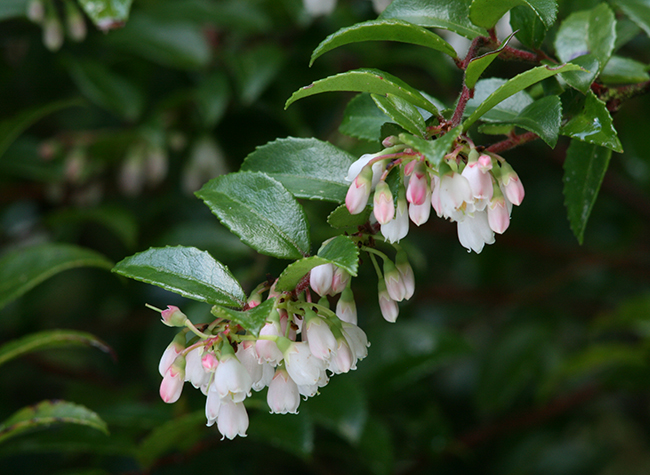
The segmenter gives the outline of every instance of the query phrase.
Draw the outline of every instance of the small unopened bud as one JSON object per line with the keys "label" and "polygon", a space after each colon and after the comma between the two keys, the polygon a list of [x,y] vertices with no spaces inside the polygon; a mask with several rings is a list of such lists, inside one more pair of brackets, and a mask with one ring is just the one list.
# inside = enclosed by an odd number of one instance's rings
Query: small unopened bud
{"label": "small unopened bud", "polygon": [[164,324],[170,327],[184,327],[186,322],[187,322],[188,318],[178,307],[174,306],[169,306],[166,310],[161,311],[161,319]]}
{"label": "small unopened bud", "polygon": [[357,325],[357,311],[353,293],[350,286],[347,286],[342,292],[337,304],[335,313],[340,320]]}
{"label": "small unopened bud", "polygon": [[386,258],[383,266],[384,278],[389,296],[393,300],[398,302],[403,300],[405,298],[406,290],[400,273],[397,269],[395,265],[390,259]]}
{"label": "small unopened bud", "polygon": [[376,188],[373,200],[375,219],[376,217],[378,223],[382,224],[386,224],[392,220],[395,214],[395,210],[392,193],[388,184],[384,181],[380,181]]}
{"label": "small unopened bud", "polygon": [[382,144],[385,148],[389,148],[395,146],[399,141],[397,136],[391,135],[383,139]]}
{"label": "small unopened bud", "polygon": [[395,322],[398,316],[399,312],[399,308],[397,304],[394,300],[390,298],[387,289],[384,279],[379,279],[378,286],[378,295],[379,303],[382,315],[385,320],[391,323]]}
{"label": "small unopened bud", "polygon": [[43,43],[47,49],[53,52],[58,51],[61,47],[64,40],[63,29],[61,23],[55,13],[53,13],[44,20],[43,27]]}
{"label": "small unopened bud", "polygon": [[185,376],[185,357],[179,355],[165,373],[160,388],[160,396],[165,403],[173,403],[177,401],[181,394]]}
{"label": "small unopened bud", "polygon": [[500,181],[505,195],[510,202],[515,205],[520,205],[523,200],[525,194],[523,186],[517,174],[511,166],[507,162],[503,162],[501,165]]}
{"label": "small unopened bud", "polygon": [[408,257],[405,251],[400,249],[397,253],[396,257],[395,262],[396,267],[400,274],[404,285],[405,291],[404,298],[407,300],[411,298],[414,292],[415,288],[414,275],[413,270],[408,260]]}
{"label": "small unopened bud", "polygon": [[360,214],[365,209],[370,195],[372,185],[373,173],[371,166],[364,166],[359,174],[354,179],[348,190],[345,202],[347,208],[351,215]]}
{"label": "small unopened bud", "polygon": [[330,292],[330,295],[336,295],[342,292],[348,285],[350,281],[351,277],[349,273],[345,270],[337,266],[334,266],[334,270]]}
{"label": "small unopened bud", "polygon": [[313,268],[310,273],[310,287],[321,296],[327,295],[330,291],[334,272],[333,265],[329,263],[326,263]]}

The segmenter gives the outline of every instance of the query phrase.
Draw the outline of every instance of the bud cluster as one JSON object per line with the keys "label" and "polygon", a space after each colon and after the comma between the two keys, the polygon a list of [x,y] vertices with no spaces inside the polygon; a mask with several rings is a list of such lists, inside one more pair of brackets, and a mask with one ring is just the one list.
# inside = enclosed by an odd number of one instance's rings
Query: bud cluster
{"label": "bud cluster", "polygon": [[[373,215],[379,225],[382,234],[389,243],[397,242],[408,234],[409,220],[418,226],[428,221],[432,207],[438,216],[457,223],[458,237],[461,244],[470,251],[481,252],[485,244],[495,243],[495,233],[501,234],[509,227],[512,205],[520,205],[524,197],[524,188],[517,174],[503,158],[495,154],[485,152],[479,153],[472,144],[460,143],[436,167],[420,152],[399,143],[397,137],[388,137],[383,144],[389,147],[376,154],[366,154],[350,166],[347,179],[351,184],[346,197],[346,206],[351,214],[359,214],[366,208],[372,194]],[[399,175],[390,187],[387,179],[391,172]]]}
{"label": "bud cluster", "polygon": [[[349,284],[351,275],[331,264],[326,264],[312,269],[309,279],[312,290],[323,296],[318,303],[311,302],[310,291],[301,292],[299,299],[292,293],[276,293],[272,287],[266,298],[275,298],[274,306],[258,335],[252,334],[230,320],[219,318],[199,329],[175,306],[161,312],[162,322],[168,326],[185,327],[172,341],[160,359],[159,371],[163,378],[160,388],[160,397],[167,403],[177,402],[181,394],[184,382],[189,382],[206,396],[205,412],[208,426],[215,424],[223,437],[246,436],[249,418],[243,401],[252,393],[268,387],[267,400],[271,413],[297,413],[301,397],[308,398],[317,395],[320,388],[325,386],[332,375],[356,369],[357,362],[366,356],[369,344],[365,332],[356,325],[356,308]],[[247,305],[250,309],[261,304],[263,291],[269,289],[262,286],[254,291]],[[335,312],[329,309],[329,302],[325,296],[341,294]]]}

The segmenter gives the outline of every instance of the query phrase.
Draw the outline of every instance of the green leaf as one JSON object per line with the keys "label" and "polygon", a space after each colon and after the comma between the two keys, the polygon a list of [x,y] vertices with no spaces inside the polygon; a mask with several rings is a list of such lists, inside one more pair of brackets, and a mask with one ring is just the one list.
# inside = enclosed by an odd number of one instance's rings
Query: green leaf
{"label": "green leaf", "polygon": [[596,56],[590,53],[578,57],[570,61],[571,64],[575,64],[581,67],[584,71],[575,71],[564,73],[560,76],[567,82],[568,85],[585,94],[590,90],[592,84],[598,75],[600,68],[600,64]]}
{"label": "green leaf", "polygon": [[320,43],[311,55],[310,66],[321,55],[335,48],[352,43],[370,41],[395,41],[423,46],[446,53],[453,58],[457,57],[455,50],[441,37],[423,28],[411,23],[400,20],[383,19],[385,20],[374,20],[361,23],[340,30],[330,35]]}
{"label": "green leaf", "polygon": [[97,267],[107,269],[112,268],[112,263],[102,255],[92,250],[73,245],[56,243],[50,243],[17,249],[7,252],[0,260],[0,308],[24,294],[41,282],[58,273],[70,269],[80,267]]}
{"label": "green leaf", "polygon": [[[501,102],[487,112],[482,118],[483,121],[496,123],[511,120],[527,107],[534,102],[531,96],[525,91],[519,91]],[[481,79],[476,85],[473,98],[468,101],[465,111],[465,115],[469,115],[477,109],[488,97],[505,84],[508,83],[506,79],[495,78]]]}
{"label": "green leaf", "polygon": [[547,29],[555,22],[557,11],[557,0],[500,0],[496,2],[493,0],[473,0],[470,7],[469,17],[472,22],[477,25],[488,29],[494,27],[500,18],[511,9],[517,6],[524,5],[529,7],[539,18],[544,24]]}
{"label": "green leaf", "polygon": [[565,205],[567,209],[571,228],[579,243],[582,244],[585,230],[588,219],[597,197],[603,178],[608,167],[612,152],[610,149],[590,143],[582,142],[578,140],[572,140],[566,154],[564,165],[564,175],[563,179],[564,185]]}
{"label": "green leaf", "polygon": [[132,3],[132,0],[77,0],[87,15],[99,29],[106,31],[121,25],[127,21]]}
{"label": "green leaf", "polygon": [[230,97],[230,89],[227,77],[224,71],[218,70],[206,78],[202,82],[197,88],[195,92],[196,104],[206,129],[210,129],[217,125],[225,113]]}
{"label": "green leaf", "polygon": [[175,449],[177,450],[182,446],[189,448],[192,444],[196,443],[202,435],[202,430],[205,425],[206,416],[204,410],[192,412],[170,420],[152,430],[142,442],[137,449],[136,456],[142,467],[147,468],[151,467],[161,456]]}
{"label": "green leaf", "polygon": [[[555,147],[558,138],[562,117],[562,105],[559,96],[548,96],[540,99],[529,104],[519,112],[515,110],[500,110],[500,119],[489,122],[517,126],[535,133],[551,147]],[[512,114],[510,118],[505,117],[508,114]]]}
{"label": "green leaf", "polygon": [[369,206],[365,208],[363,212],[355,215],[350,214],[344,203],[331,212],[327,219],[328,224],[334,228],[339,229],[356,228],[365,224],[368,220],[372,211],[372,210]]}
{"label": "green leaf", "polygon": [[0,365],[1,365],[12,359],[16,358],[33,351],[38,351],[56,347],[81,346],[90,346],[95,347],[114,356],[113,350],[105,343],[90,333],[67,330],[49,330],[31,334],[8,342],[0,346]]}
{"label": "green leaf", "polygon": [[124,259],[116,264],[112,271],[117,274],[160,287],[188,298],[212,304],[219,304],[237,307],[243,306],[246,301],[246,296],[238,282],[232,275],[227,267],[215,260],[207,252],[191,247],[178,247],[152,248]]}
{"label": "green leaf", "polygon": [[28,109],[22,111],[15,116],[0,122],[0,159],[15,139],[28,128],[42,118],[50,114],[65,108],[76,106],[81,106],[86,103],[80,99],[75,99],[71,100],[66,100],[58,101]]}
{"label": "green leaf", "polygon": [[526,46],[533,49],[539,48],[542,44],[545,38],[547,30],[545,25],[532,9],[524,5],[520,5],[513,8],[510,12],[510,24],[514,32],[517,31],[516,36],[519,41]]}
{"label": "green leaf", "polygon": [[52,401],[46,400],[35,405],[26,407],[18,411],[11,416],[0,425],[0,443],[25,431],[43,426],[48,426],[58,423],[69,423],[82,425],[94,428],[108,435],[108,430],[105,422],[94,412],[80,405],[64,401]]}
{"label": "green leaf", "polygon": [[614,0],[614,3],[623,10],[624,13],[650,36],[650,4],[645,0]]}
{"label": "green leaf", "polygon": [[127,53],[137,55],[147,60],[174,68],[191,70],[200,68],[208,65],[211,59],[211,50],[203,30],[199,24],[177,21],[173,19],[162,20],[147,15],[143,12],[133,14],[125,28],[111,33],[107,41]]}
{"label": "green leaf", "polygon": [[400,19],[421,26],[447,29],[467,38],[472,39],[478,36],[487,36],[487,31],[473,24],[469,19],[471,0],[458,0],[447,2],[433,2],[429,0],[394,0],[380,15],[379,19]]}
{"label": "green leaf", "polygon": [[564,63],[586,54],[593,54],[600,64],[598,74],[608,61],[613,51],[616,38],[616,21],[613,13],[606,3],[602,3],[596,7],[590,10],[576,12],[568,16],[561,24],[556,36],[554,43],[557,56]]}
{"label": "green leaf", "polygon": [[361,139],[371,141],[377,141],[381,140],[381,129],[383,125],[391,119],[379,109],[373,100],[371,95],[367,93],[361,93],[354,97],[347,105],[339,130],[342,134]]}
{"label": "green leaf", "polygon": [[406,134],[400,134],[399,138],[402,142],[424,154],[432,166],[437,169],[442,161],[445,154],[449,152],[454,142],[461,132],[461,127],[456,127],[448,132],[443,136],[435,140],[426,140],[419,137]]}
{"label": "green leaf", "polygon": [[196,193],[222,222],[245,243],[261,253],[275,257],[287,259],[298,259],[309,254],[310,244],[309,229],[303,209],[290,192],[279,182],[263,173],[253,172],[240,172],[217,177],[207,183]]}
{"label": "green leaf", "polygon": [[618,56],[612,56],[603,70],[600,77],[603,83],[608,84],[629,84],[638,83],[649,80],[650,76],[646,70],[646,65],[637,61],[631,59]]}
{"label": "green leaf", "polygon": [[286,102],[285,109],[295,101],[306,97],[325,92],[344,91],[367,92],[377,94],[393,94],[409,102],[414,105],[430,112],[435,115],[439,115],[436,107],[419,92],[398,78],[380,70],[372,69],[357,69],[332,76],[317,81],[296,91]]}
{"label": "green leaf", "polygon": [[340,203],[344,200],[349,184],[345,179],[349,168],[355,157],[329,143],[312,138],[296,138],[290,137],[276,140],[258,148],[247,156],[241,167],[241,171],[262,172],[277,180],[296,197],[300,198],[324,200]]}
{"label": "green leaf", "polygon": [[541,66],[531,69],[512,78],[506,82],[496,90],[476,108],[472,114],[462,123],[462,130],[465,131],[477,120],[492,108],[506,99],[534,84],[554,75],[564,72],[581,69],[578,65],[566,64],[555,68],[550,68],[546,66]]}
{"label": "green leaf", "polygon": [[616,152],[622,152],[623,150],[605,103],[598,99],[591,90],[585,97],[584,107],[581,113],[575,116],[565,125],[560,129],[560,133],[567,136],[578,139],[582,141],[609,148]]}
{"label": "green leaf", "polygon": [[377,107],[393,120],[393,121],[412,134],[424,137],[426,134],[426,125],[424,119],[417,108],[406,101],[394,95],[390,94],[384,96],[373,94],[371,96]]}
{"label": "green leaf", "polygon": [[216,306],[212,307],[211,312],[216,318],[224,318],[242,326],[246,330],[255,336],[258,336],[268,317],[274,308],[276,298],[271,298],[266,300],[256,307],[243,311],[234,310],[226,307]]}
{"label": "green leaf", "polygon": [[319,250],[318,255],[302,259],[291,264],[284,270],[278,279],[275,288],[280,291],[288,291],[293,290],[303,277],[315,267],[321,265],[328,263],[334,264],[345,270],[353,276],[357,275],[359,255],[358,247],[346,236],[338,236],[333,239],[323,244]]}
{"label": "green leaf", "polygon": [[465,83],[469,89],[473,89],[475,86],[478,80],[487,67],[497,58],[500,53],[507,45],[514,35],[514,32],[503,41],[498,49],[484,54],[471,60],[469,63],[465,72]]}

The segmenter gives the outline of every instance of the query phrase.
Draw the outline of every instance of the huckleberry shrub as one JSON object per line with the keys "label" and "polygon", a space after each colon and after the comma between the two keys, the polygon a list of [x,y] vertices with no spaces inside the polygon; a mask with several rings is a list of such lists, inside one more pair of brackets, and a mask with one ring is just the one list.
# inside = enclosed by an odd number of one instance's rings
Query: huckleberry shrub
{"label": "huckleberry shrub", "polygon": [[[163,324],[181,329],[163,353],[159,365],[161,399],[170,404],[180,399],[185,381],[206,395],[205,410],[208,427],[215,424],[224,438],[245,437],[249,422],[245,403],[252,393],[265,390],[270,413],[297,414],[302,400],[317,396],[333,376],[353,370],[368,355],[369,340],[358,324],[357,305],[353,289],[361,262],[372,266],[377,276],[377,308],[386,322],[397,322],[401,303],[412,298],[416,289],[413,269],[400,242],[408,236],[410,225],[423,226],[434,215],[456,224],[459,245],[478,254],[509,228],[513,207],[522,204],[525,194],[521,178],[500,154],[539,137],[553,148],[561,132],[572,139],[570,150],[584,151],[583,142],[599,149],[591,155],[608,160],[612,150],[621,151],[615,132],[594,138],[589,124],[612,124],[609,115],[625,99],[650,87],[646,83],[620,89],[594,83],[586,90],[566,73],[585,73],[558,46],[558,61],[535,47],[535,53],[509,46],[512,35],[500,41],[495,23],[512,7],[504,3],[474,0],[467,15],[472,41],[463,60],[452,45],[426,28],[400,18],[405,15],[412,21],[445,11],[453,2],[373,1],[382,18],[340,30],[324,40],[314,51],[312,61],[330,50],[350,43],[374,40],[394,40],[429,47],[448,55],[464,74],[456,102],[449,108],[390,74],[374,69],[361,69],[331,76],[297,90],[285,105],[318,93],[343,90],[366,93],[345,118],[352,136],[376,141],[375,151],[355,158],[330,144],[313,139],[285,138],[263,145],[247,157],[240,172],[222,175],[207,182],[196,193],[219,219],[244,242],[262,254],[292,261],[279,275],[270,276],[247,296],[228,268],[201,250],[185,247],[151,249],[121,261],[114,271],[212,305],[213,322],[196,325],[177,307],[159,310]],[[327,240],[312,255],[307,216],[297,198],[339,203],[327,220],[338,235]],[[563,100],[544,86],[530,93],[530,86],[552,79],[558,91],[570,86],[585,95],[583,112],[571,112],[578,120],[563,115]],[[490,62],[498,57],[505,60],[523,60],[535,65],[512,79],[480,80]],[[586,223],[585,203],[565,187],[573,232]],[[477,120],[502,131],[503,140],[487,145],[477,144],[472,137]],[[310,17],[329,15],[336,1],[304,0],[303,7]],[[588,180],[583,168],[569,164],[571,183]],[[610,18],[613,31],[613,14],[604,3],[591,18]],[[373,125],[380,111],[386,119],[379,127]],[[489,113],[512,97],[508,107]],[[584,32],[598,26],[584,24]],[[376,118],[364,122],[364,114]]]}

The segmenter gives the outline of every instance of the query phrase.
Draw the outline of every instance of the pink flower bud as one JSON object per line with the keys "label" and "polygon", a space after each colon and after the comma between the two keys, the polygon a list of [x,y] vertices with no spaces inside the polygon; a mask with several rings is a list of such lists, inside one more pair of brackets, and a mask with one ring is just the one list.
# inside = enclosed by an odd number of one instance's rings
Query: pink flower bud
{"label": "pink flower bud", "polygon": [[186,339],[185,335],[182,331],[181,333],[177,334],[172,341],[165,350],[163,354],[159,363],[159,373],[163,377],[176,358],[185,348],[185,343]]}
{"label": "pink flower bud", "polygon": [[323,360],[329,360],[333,351],[335,351],[337,345],[336,340],[328,324],[324,319],[312,312],[307,312],[305,324],[304,324],[306,340],[309,346],[311,353],[317,358]]}
{"label": "pink flower bud", "polygon": [[485,203],[491,199],[493,194],[493,186],[491,177],[491,173],[482,172],[479,162],[475,162],[471,163],[468,163],[464,169],[463,168],[462,176],[466,178],[469,183],[474,201],[481,200],[484,208]]}
{"label": "pink flower bud", "polygon": [[332,283],[334,271],[333,264],[327,263],[312,268],[310,272],[310,287],[321,296],[327,295],[330,291]]}
{"label": "pink flower bud", "polygon": [[408,234],[409,224],[409,218],[406,200],[402,191],[400,198],[398,199],[396,213],[394,219],[385,224],[382,224],[380,229],[382,234],[386,239],[390,243],[398,242]]}
{"label": "pink flower bud", "polygon": [[345,270],[337,266],[332,266],[334,267],[334,271],[332,279],[331,288],[329,294],[332,295],[336,295],[340,293],[347,287],[351,277],[349,273]]}
{"label": "pink flower bud", "polygon": [[413,173],[410,178],[406,194],[406,198],[409,203],[417,205],[421,205],[425,202],[429,188],[428,180],[428,176],[424,162],[416,162],[416,164]]}
{"label": "pink flower bud", "polygon": [[497,185],[495,185],[495,190],[494,195],[487,208],[487,215],[490,228],[496,233],[501,234],[509,227],[510,217],[510,213],[505,198]]}
{"label": "pink flower bud", "polygon": [[389,259],[385,259],[383,266],[384,278],[388,294],[392,300],[394,300],[398,302],[404,299],[406,292],[402,278],[394,263]]}
{"label": "pink flower bud", "polygon": [[417,205],[413,204],[409,205],[409,216],[411,220],[415,225],[419,226],[427,222],[430,216],[430,212],[432,208],[431,201],[431,193],[427,193],[424,203]]}
{"label": "pink flower bud", "polygon": [[356,325],[357,321],[357,312],[356,305],[352,291],[348,285],[343,291],[337,303],[336,310],[336,314],[339,319],[345,322],[352,323]]}
{"label": "pink flower bud", "polygon": [[356,177],[350,186],[346,195],[346,206],[351,215],[360,214],[366,207],[370,194],[372,186],[372,167],[364,167],[360,173]]}
{"label": "pink flower bud", "polygon": [[375,217],[380,224],[386,224],[392,220],[395,214],[395,208],[393,202],[393,197],[388,184],[384,181],[380,181],[375,190],[373,201],[374,209],[373,209]]}
{"label": "pink flower bud", "polygon": [[385,320],[391,323],[395,322],[398,316],[399,312],[399,308],[396,301],[390,298],[387,290],[385,281],[382,279],[380,279],[378,285],[378,295],[379,303],[382,315]]}
{"label": "pink flower bud", "polygon": [[[259,339],[254,346],[260,362],[266,362],[275,365],[279,363],[282,360],[283,356],[282,352],[278,348],[276,342],[272,340]],[[283,335],[279,322],[267,322],[260,331],[260,336],[274,336],[278,337]]]}
{"label": "pink flower bud", "polygon": [[484,173],[486,173],[493,168],[492,161],[491,157],[485,154],[482,154],[478,159],[479,169]]}
{"label": "pink flower bud", "polygon": [[505,195],[511,203],[518,206],[523,201],[525,193],[523,186],[517,174],[507,162],[503,162],[501,166],[501,181]]}
{"label": "pink flower bud", "polygon": [[286,370],[282,369],[277,369],[269,386],[267,397],[267,401],[272,413],[283,414],[290,413],[297,414],[300,401],[300,394],[297,385],[290,377]]}
{"label": "pink flower bud", "polygon": [[186,315],[176,306],[167,306],[169,307],[161,312],[161,319],[164,324],[170,327],[184,327],[186,322],[188,319]]}
{"label": "pink flower bud", "polygon": [[206,372],[215,372],[220,360],[216,358],[215,354],[210,351],[203,353],[201,360],[201,363]]}
{"label": "pink flower bud", "polygon": [[402,250],[398,251],[396,256],[395,265],[400,274],[405,290],[404,298],[408,300],[412,297],[415,289],[414,275],[413,270],[408,260],[407,254]]}
{"label": "pink flower bud", "polygon": [[185,374],[185,358],[181,355],[179,355],[165,373],[160,388],[160,395],[162,400],[166,403],[173,403],[178,400],[182,392]]}

